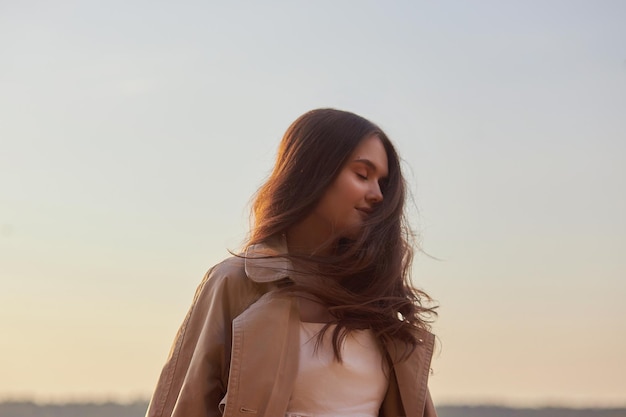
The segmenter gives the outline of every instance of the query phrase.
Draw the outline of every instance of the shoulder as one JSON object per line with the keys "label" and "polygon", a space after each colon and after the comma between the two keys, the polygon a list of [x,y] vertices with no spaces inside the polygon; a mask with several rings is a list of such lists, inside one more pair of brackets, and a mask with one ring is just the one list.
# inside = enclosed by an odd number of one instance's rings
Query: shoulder
{"label": "shoulder", "polygon": [[227,258],[210,268],[205,276],[205,280],[221,281],[223,280],[244,281],[249,280],[245,272],[245,260],[243,257],[234,255]]}
{"label": "shoulder", "polygon": [[212,267],[206,272],[197,292],[197,296],[207,293],[212,293],[217,292],[221,293],[225,292],[234,294],[244,292],[255,292],[262,291],[262,288],[248,277],[245,270],[245,259],[240,256],[232,256],[225,259]]}
{"label": "shoulder", "polygon": [[187,327],[187,322],[199,329],[211,322],[213,327],[224,325],[246,309],[268,291],[268,287],[256,283],[248,278],[245,272],[243,258],[232,256],[215,265],[209,269],[196,289],[191,306],[181,328],[183,330]]}
{"label": "shoulder", "polygon": [[282,237],[248,247],[244,254],[230,256],[214,266],[206,273],[196,292],[194,299],[194,304],[214,304],[218,303],[222,305],[226,303],[235,307],[234,311],[241,311],[241,306],[248,306],[262,295],[275,287],[277,282],[288,277],[293,268],[288,258],[284,256],[286,252],[286,244]]}

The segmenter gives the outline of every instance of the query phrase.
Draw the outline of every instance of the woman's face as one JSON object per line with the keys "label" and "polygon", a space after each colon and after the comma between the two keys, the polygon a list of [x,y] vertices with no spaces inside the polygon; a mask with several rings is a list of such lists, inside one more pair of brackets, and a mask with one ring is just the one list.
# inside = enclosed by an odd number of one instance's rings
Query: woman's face
{"label": "woman's face", "polygon": [[383,200],[380,184],[388,175],[388,169],[387,154],[379,136],[373,135],[361,141],[349,158],[337,177],[325,192],[312,214],[312,216],[320,226],[326,228],[331,236],[344,237],[354,237],[359,231],[364,221],[371,212],[376,204]]}

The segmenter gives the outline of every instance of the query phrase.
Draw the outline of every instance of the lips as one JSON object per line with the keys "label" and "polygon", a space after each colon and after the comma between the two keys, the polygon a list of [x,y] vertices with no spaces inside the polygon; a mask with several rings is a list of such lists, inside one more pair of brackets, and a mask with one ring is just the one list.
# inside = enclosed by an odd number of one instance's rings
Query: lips
{"label": "lips", "polygon": [[362,213],[366,215],[368,215],[372,213],[373,211],[373,209],[368,207],[357,207],[356,209]]}

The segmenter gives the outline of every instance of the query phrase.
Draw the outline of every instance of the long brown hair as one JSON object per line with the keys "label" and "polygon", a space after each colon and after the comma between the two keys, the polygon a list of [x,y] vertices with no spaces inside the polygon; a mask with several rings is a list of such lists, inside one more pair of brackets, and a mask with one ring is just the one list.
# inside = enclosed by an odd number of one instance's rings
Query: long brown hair
{"label": "long brown hair", "polygon": [[413,287],[410,280],[410,269],[413,253],[411,232],[406,221],[404,210],[406,187],[397,153],[389,139],[380,128],[365,118],[349,112],[332,109],[316,109],[301,115],[287,130],[280,144],[273,172],[255,196],[253,207],[254,223],[248,245],[258,244],[285,233],[292,226],[307,216],[315,207],[328,187],[335,179],[353,151],[363,139],[376,135],[384,145],[388,161],[388,177],[381,185],[383,200],[369,217],[358,236],[353,240],[340,240],[330,256],[308,256],[281,254],[305,265],[313,278],[286,288],[305,292],[319,299],[326,304],[337,325],[333,333],[333,344],[336,358],[341,361],[340,346],[349,330],[371,328],[382,343],[396,338],[407,343],[407,354],[419,344],[415,329],[430,329],[429,324],[436,315],[431,298],[424,292]]}

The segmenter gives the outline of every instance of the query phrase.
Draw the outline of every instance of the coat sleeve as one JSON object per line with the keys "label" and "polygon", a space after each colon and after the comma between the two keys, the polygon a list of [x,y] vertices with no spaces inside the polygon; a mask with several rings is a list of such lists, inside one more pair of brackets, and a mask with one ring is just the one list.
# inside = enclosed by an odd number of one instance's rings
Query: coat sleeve
{"label": "coat sleeve", "polygon": [[234,268],[225,261],[213,268],[207,273],[196,291],[191,307],[177,333],[148,408],[146,417],[212,417],[221,415],[218,406],[226,391],[230,361],[231,329],[232,320],[260,296],[258,289],[245,275],[242,268]]}

